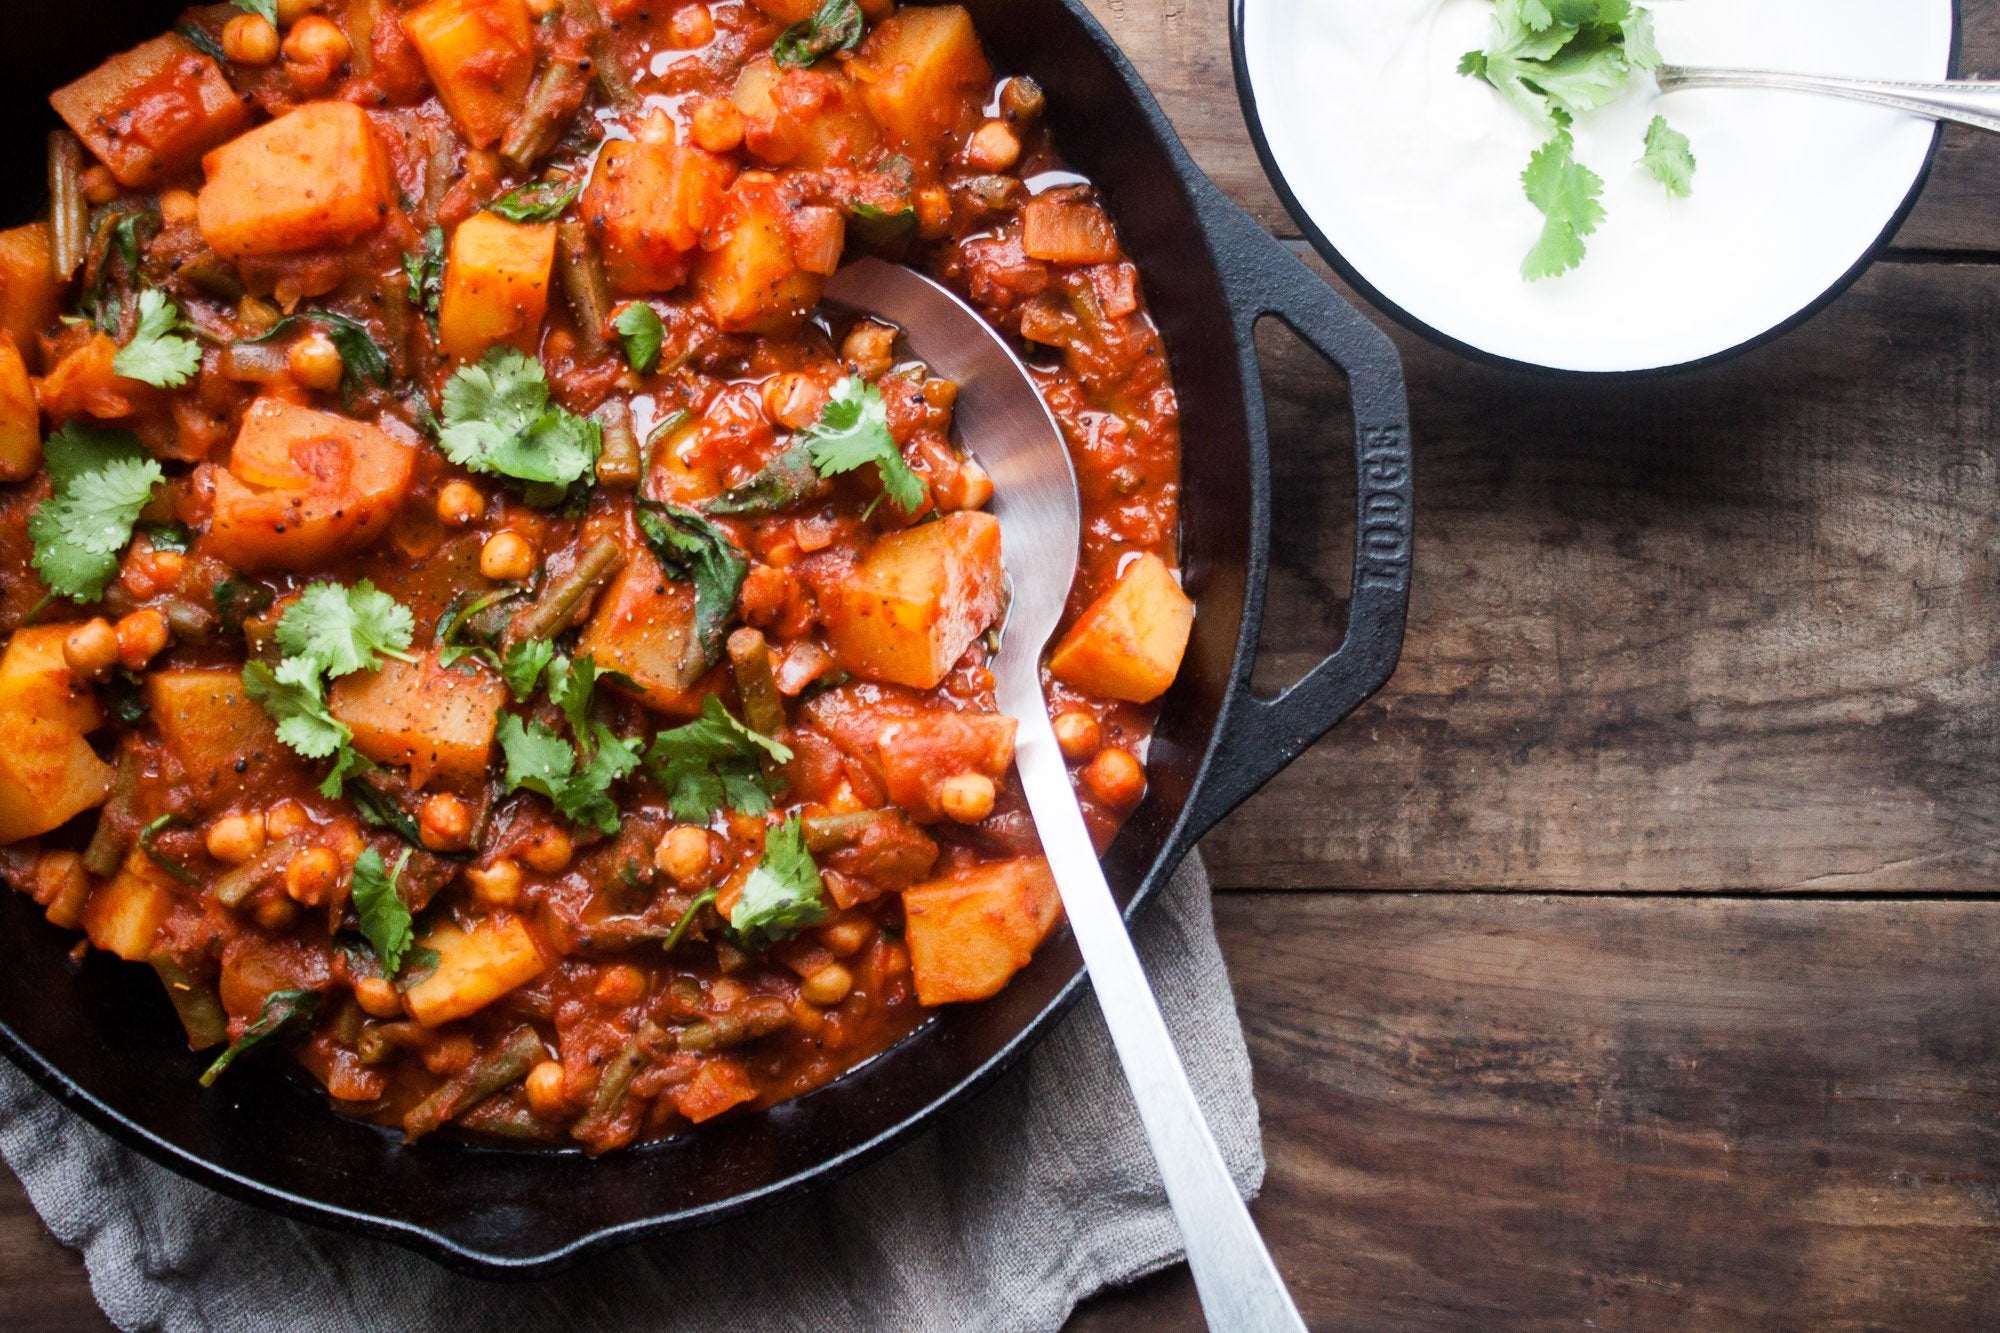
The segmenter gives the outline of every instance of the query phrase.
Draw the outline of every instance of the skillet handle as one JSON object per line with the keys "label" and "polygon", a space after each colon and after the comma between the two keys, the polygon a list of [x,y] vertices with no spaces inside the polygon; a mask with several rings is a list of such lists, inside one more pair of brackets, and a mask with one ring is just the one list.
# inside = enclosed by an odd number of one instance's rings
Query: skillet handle
{"label": "skillet handle", "polygon": [[1189,846],[1379,689],[1391,675],[1400,654],[1405,627],[1413,545],[1413,479],[1408,404],[1400,358],[1386,336],[1213,185],[1200,181],[1196,204],[1229,299],[1249,403],[1256,494],[1244,615],[1245,642],[1254,644],[1261,628],[1270,556],[1268,427],[1254,339],[1255,324],[1267,314],[1281,320],[1348,377],[1354,417],[1356,500],[1353,569],[1346,636],[1339,649],[1274,699],[1261,699],[1250,688],[1253,653],[1241,653],[1222,716],[1218,739],[1181,833]]}

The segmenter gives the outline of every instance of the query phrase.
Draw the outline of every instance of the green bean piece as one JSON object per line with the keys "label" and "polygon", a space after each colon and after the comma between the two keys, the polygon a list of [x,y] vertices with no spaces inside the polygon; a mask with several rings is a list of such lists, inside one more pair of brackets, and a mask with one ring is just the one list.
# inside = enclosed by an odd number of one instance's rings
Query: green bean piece
{"label": "green bean piece", "polygon": [[357,1055],[364,1064],[373,1065],[382,1063],[394,1057],[399,1051],[420,1047],[426,1038],[427,1031],[419,1024],[408,1020],[365,1025],[357,1035],[353,1045]]}
{"label": "green bean piece", "polygon": [[601,355],[608,344],[606,332],[611,316],[611,296],[603,265],[590,238],[587,226],[581,219],[571,218],[558,223],[558,271],[564,293],[571,310],[579,346],[586,355]]}
{"label": "green bean piece", "polygon": [[239,908],[270,878],[281,871],[295,853],[305,846],[303,836],[294,836],[269,845],[257,856],[223,873],[210,885],[210,894],[219,904],[232,909]]}
{"label": "green bean piece", "polygon": [[184,1028],[191,1050],[198,1052],[226,1042],[228,1038],[228,1020],[214,988],[163,951],[153,955],[148,961],[159,977]]}
{"label": "green bean piece", "polygon": [[786,727],[786,718],[783,702],[776,680],[773,661],[768,642],[760,630],[746,626],[731,633],[725,643],[742,701],[745,719],[752,728],[766,736],[776,736]]}
{"label": "green bean piece", "polygon": [[458,1118],[458,1124],[465,1130],[492,1137],[514,1140],[548,1142],[556,1136],[553,1127],[539,1121],[527,1107],[494,1097],[490,1097]]}
{"label": "green bean piece", "polygon": [[511,638],[515,641],[552,639],[568,628],[580,606],[624,567],[628,557],[619,543],[611,537],[602,537],[588,547],[567,573],[549,583],[538,599],[513,626]]}
{"label": "green bean piece", "polygon": [[572,59],[553,59],[543,68],[529,92],[522,111],[500,146],[501,157],[517,170],[525,172],[549,154],[587,94],[592,75]]}
{"label": "green bean piece", "polygon": [[803,816],[802,827],[805,845],[814,855],[827,853],[856,844],[878,820],[890,817],[885,811],[867,810],[855,812],[809,815]]}
{"label": "green bean piece", "polygon": [[607,486],[629,489],[639,485],[641,473],[641,453],[628,404],[622,398],[613,398],[606,401],[594,415],[601,427],[602,447],[597,465],[597,481]]}
{"label": "green bean piece", "polygon": [[74,276],[85,258],[89,217],[81,180],[84,164],[84,148],[75,135],[65,128],[50,133],[48,140],[48,183],[50,196],[51,264],[54,276],[65,284]]}
{"label": "green bean piece", "polygon": [[142,775],[140,759],[135,751],[128,749],[119,758],[112,791],[100,813],[96,829],[82,856],[82,865],[92,875],[102,878],[117,874],[134,845],[138,834],[138,816],[134,808]]}
{"label": "green bean piece", "polygon": [[622,1108],[627,1098],[631,1081],[650,1058],[645,1048],[664,1037],[663,1030],[649,1020],[603,1068],[592,1107],[573,1128],[573,1136],[586,1142],[602,1131]]}
{"label": "green bean piece", "polygon": [[704,1052],[728,1049],[780,1030],[791,1021],[791,1010],[785,1001],[775,996],[752,996],[720,1014],[682,1029],[677,1039],[678,1048],[683,1051]]}
{"label": "green bean piece", "polygon": [[410,1111],[402,1123],[407,1137],[411,1142],[430,1134],[500,1090],[524,1078],[544,1054],[543,1044],[532,1028],[524,1026],[514,1030],[501,1047],[478,1060],[464,1072],[447,1081]]}

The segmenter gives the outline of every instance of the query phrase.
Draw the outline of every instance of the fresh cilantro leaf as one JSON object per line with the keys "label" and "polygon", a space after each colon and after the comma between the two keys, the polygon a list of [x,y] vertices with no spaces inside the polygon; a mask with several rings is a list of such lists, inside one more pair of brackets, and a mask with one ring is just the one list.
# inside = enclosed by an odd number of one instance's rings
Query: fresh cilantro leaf
{"label": "fresh cilantro leaf", "polygon": [[487,205],[487,209],[505,220],[515,223],[544,223],[556,220],[581,194],[584,185],[581,178],[558,177],[521,186]]}
{"label": "fresh cilantro leaf", "polygon": [[178,25],[174,31],[190,45],[219,64],[226,63],[227,56],[219,41],[205,29],[191,22]]}
{"label": "fresh cilantro leaf", "polygon": [[286,658],[274,669],[260,660],[246,663],[242,675],[246,692],[277,724],[277,735],[289,747],[306,759],[334,758],[335,763],[319,789],[330,800],[338,797],[348,779],[372,767],[352,746],[352,730],[329,712],[318,673],[302,658]]}
{"label": "fresh cilantro leaf", "polygon": [[135,435],[122,430],[104,430],[72,423],[60,428],[44,445],[44,461],[54,492],[29,515],[28,530],[34,548],[33,563],[52,592],[82,602],[97,600],[118,567],[120,554],[131,540],[134,525],[164,477],[160,465],[146,454]]}
{"label": "fresh cilantro leaf", "polygon": [[575,752],[570,743],[553,730],[536,721],[524,722],[515,714],[504,714],[499,722],[497,734],[505,760],[504,785],[508,791],[529,790],[554,800],[557,792],[569,782],[575,771]]}
{"label": "fresh cilantro leaf", "polygon": [[275,28],[278,24],[277,0],[233,0],[234,5],[245,12],[263,18]]}
{"label": "fresh cilantro leaf", "polygon": [[730,925],[737,935],[754,944],[788,937],[797,930],[824,922],[828,914],[821,875],[804,841],[801,818],[795,816],[768,832],[762,860],[751,873],[730,913]]}
{"label": "fresh cilantro leaf", "polygon": [[553,657],[546,672],[550,701],[562,710],[574,734],[581,742],[586,738],[589,722],[588,716],[598,672],[593,657],[583,655],[573,659],[566,656]]}
{"label": "fresh cilantro leaf", "polygon": [[637,742],[624,740],[599,723],[589,723],[582,736],[588,756],[579,767],[576,748],[549,727],[508,714],[502,717],[497,734],[506,760],[504,782],[508,791],[527,790],[546,796],[560,813],[580,824],[590,825],[607,834],[615,834],[620,826],[617,807],[607,794],[612,784],[638,768]]}
{"label": "fresh cilantro leaf", "polygon": [[363,778],[354,781],[345,788],[345,796],[361,817],[369,825],[395,833],[412,847],[423,847],[421,830],[417,821],[395,797],[371,780]]}
{"label": "fresh cilantro leaf", "polygon": [[184,525],[176,522],[162,522],[141,525],[138,530],[145,535],[154,550],[179,553],[186,553],[192,548],[192,535]]}
{"label": "fresh cilantro leaf", "polygon": [[1523,277],[1530,281],[1556,276],[1578,266],[1586,254],[1583,237],[1593,232],[1606,215],[1599,201],[1604,184],[1599,176],[1573,159],[1573,141],[1568,131],[1560,131],[1533,155],[1521,178],[1526,195],[1545,216],[1544,231],[1521,265]]}
{"label": "fresh cilantro leaf", "polygon": [[1663,116],[1657,114],[1650,123],[1645,139],[1645,151],[1640,162],[1673,196],[1686,197],[1691,193],[1691,184],[1696,165],[1687,136],[1671,128]]}
{"label": "fresh cilantro leaf", "polygon": [[645,301],[635,301],[626,305],[613,320],[613,327],[621,336],[628,362],[633,370],[640,374],[650,374],[657,365],[664,344],[665,327],[656,311]]}
{"label": "fresh cilantro leaf", "polygon": [[385,387],[389,382],[390,369],[386,352],[365,325],[346,316],[331,311],[306,311],[280,319],[264,334],[256,338],[240,340],[238,346],[268,343],[288,335],[298,328],[316,326],[328,335],[342,358],[342,394],[350,395],[361,387],[365,379]]}
{"label": "fresh cilantro leaf", "polygon": [[850,375],[837,383],[818,423],[802,435],[811,448],[811,460],[822,476],[833,476],[875,463],[885,492],[906,515],[921,509],[928,492],[923,482],[907,464],[888,428],[886,404],[878,388]]}
{"label": "fresh cilantro leaf", "polygon": [[175,388],[185,385],[201,366],[201,348],[192,340],[175,335],[182,321],[180,309],[159,290],[149,289],[140,294],[138,324],[131,341],[116,353],[113,363],[115,374],[159,388]]}
{"label": "fresh cilantro leaf", "polygon": [[286,610],[276,630],[276,639],[291,661],[303,661],[312,672],[337,677],[376,667],[384,655],[410,663],[418,660],[407,652],[414,635],[414,618],[410,611],[364,578],[351,588],[335,583],[311,583]]}
{"label": "fresh cilantro leaf", "polygon": [[500,664],[501,674],[516,702],[524,702],[534,693],[555,655],[553,644],[546,640],[521,640],[509,646],[502,657]]}
{"label": "fresh cilantro leaf", "polygon": [[509,347],[491,350],[481,362],[458,370],[444,386],[441,446],[451,460],[474,471],[497,474],[532,483],[565,488],[593,471],[601,446],[601,428],[595,421],[573,415],[550,401],[547,381],[540,363]]}
{"label": "fresh cilantro leaf", "polygon": [[[498,670],[503,668],[503,659],[489,646],[499,631],[494,627],[483,623],[483,614],[497,606],[525,595],[521,589],[495,591],[476,596],[468,592],[454,598],[439,621],[434,634],[440,668],[450,668],[469,657],[475,657]],[[469,633],[486,642],[464,643],[460,637]],[[532,691],[532,681],[527,688]]]}
{"label": "fresh cilantro leaf", "polygon": [[287,989],[272,992],[266,996],[259,1015],[200,1076],[199,1084],[207,1088],[243,1054],[274,1038],[301,1030],[310,1024],[318,1009],[321,997],[316,991],[304,989]]}
{"label": "fresh cilantro leaf", "polygon": [[712,664],[721,654],[724,635],[748,572],[748,560],[724,532],[698,513],[675,505],[639,500],[636,516],[639,528],[670,578],[692,581],[695,591],[694,632],[706,660]]}
{"label": "fresh cilantro leaf", "polygon": [[121,198],[92,212],[85,245],[85,263],[82,276],[83,295],[78,307],[103,332],[114,335],[120,331],[124,310],[120,286],[114,279],[114,258],[122,261],[124,273],[132,284],[140,281],[142,248],[160,229],[160,218],[154,205]]}
{"label": "fresh cilantro leaf", "polygon": [[701,719],[658,734],[646,757],[648,771],[666,795],[675,818],[690,822],[704,822],[726,805],[748,815],[768,812],[774,787],[763,774],[766,760],[775,766],[788,763],[793,755],[788,747],[751,729],[733,716],[719,698],[711,694],[704,699]]}
{"label": "fresh cilantro leaf", "polygon": [[421,248],[405,255],[403,267],[410,303],[424,314],[435,332],[442,293],[446,251],[446,237],[442,227],[433,225],[425,234]]}
{"label": "fresh cilantro leaf", "polygon": [[242,636],[246,620],[263,614],[275,602],[275,596],[267,587],[235,577],[228,577],[214,582],[211,592],[221,627],[229,634]]}
{"label": "fresh cilantro leaf", "polygon": [[787,27],[778,37],[773,48],[773,58],[780,68],[802,69],[835,52],[851,49],[859,43],[865,31],[865,18],[856,0],[824,0],[817,11],[807,19]]}
{"label": "fresh cilantro leaf", "polygon": [[405,848],[393,871],[387,870],[379,853],[370,846],[355,860],[351,880],[351,897],[363,933],[380,961],[384,974],[393,979],[400,970],[415,942],[411,912],[398,892],[398,883],[413,853]]}
{"label": "fresh cilantro leaf", "polygon": [[820,486],[821,478],[813,463],[811,444],[802,440],[776,455],[748,480],[707,502],[704,507],[711,515],[762,515],[778,513],[808,498]]}
{"label": "fresh cilantro leaf", "polygon": [[847,204],[851,230],[855,237],[865,245],[878,247],[887,245],[913,231],[917,221],[913,205],[907,204],[897,209],[888,209],[870,202],[855,200]]}

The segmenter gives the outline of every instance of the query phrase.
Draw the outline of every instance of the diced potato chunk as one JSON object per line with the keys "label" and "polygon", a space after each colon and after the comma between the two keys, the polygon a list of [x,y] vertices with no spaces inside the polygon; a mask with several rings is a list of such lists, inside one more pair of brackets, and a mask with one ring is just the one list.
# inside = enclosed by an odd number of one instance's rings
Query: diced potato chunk
{"label": "diced potato chunk", "polygon": [[989,513],[966,511],[883,537],[848,575],[820,594],[821,615],[833,653],[843,667],[858,675],[922,689],[934,689],[977,637],[993,624],[1001,610],[1002,574],[1000,524]]}
{"label": "diced potato chunk", "polygon": [[998,993],[1029,960],[1061,916],[1061,898],[1045,857],[1031,857],[974,867],[905,890],[906,936],[918,998],[926,1006],[983,999]]}
{"label": "diced potato chunk", "polygon": [[402,16],[401,23],[437,89],[441,101],[472,146],[486,149],[498,141],[520,113],[536,69],[531,19],[525,0],[433,0]]}
{"label": "diced potato chunk", "polygon": [[666,292],[684,283],[705,231],[721,213],[735,169],[731,162],[690,144],[677,144],[673,123],[658,110],[642,125],[636,141],[608,143],[579,208],[603,256],[607,278],[615,293],[640,296]]}
{"label": "diced potato chunk", "polygon": [[205,809],[222,809],[247,792],[255,793],[276,770],[290,766],[289,751],[278,741],[275,727],[260,705],[246,696],[240,671],[232,666],[207,668],[166,668],[149,673],[144,689],[150,717],[183,770],[188,788]]}
{"label": "diced potato chunk", "polygon": [[1022,209],[1021,249],[1030,258],[1050,262],[1077,264],[1109,263],[1118,259],[1119,252],[1114,229],[1108,217],[1093,204],[1069,202],[1044,196],[1030,200]]}
{"label": "diced potato chunk", "polygon": [[955,776],[974,772],[997,780],[1006,774],[1013,761],[1017,720],[997,713],[963,713],[934,708],[914,717],[891,720],[883,725],[875,743],[888,800],[919,822],[935,822],[946,817],[938,799],[941,783]]}
{"label": "diced potato chunk", "polygon": [[40,385],[39,398],[43,413],[56,420],[90,417],[102,421],[122,420],[159,401],[159,391],[139,381],[117,375],[115,364],[120,346],[109,337],[99,332],[61,357]]}
{"label": "diced potato chunk", "polygon": [[134,849],[116,876],[92,892],[83,910],[82,925],[92,945],[128,961],[144,961],[152,954],[161,928],[176,905],[172,883],[144,852]]}
{"label": "diced potato chunk", "polygon": [[741,1062],[730,1056],[716,1056],[705,1062],[691,1080],[672,1089],[669,1094],[680,1113],[693,1123],[701,1123],[756,1098],[758,1089]]}
{"label": "diced potato chunk", "polygon": [[386,152],[363,110],[348,102],[312,102],[262,126],[210,153],[204,161],[207,181],[198,199],[198,222],[205,241],[220,255],[231,259],[345,245],[377,229],[392,203],[392,178]]}
{"label": "diced potato chunk", "polygon": [[33,369],[40,365],[36,337],[59,317],[63,289],[53,275],[48,224],[39,222],[0,232],[0,327],[11,335]]}
{"label": "diced potato chunk", "polygon": [[94,696],[73,681],[60,647],[71,626],[53,625],[22,628],[14,633],[0,662],[0,845],[48,832],[84,810],[102,804],[111,790],[113,771],[91,748],[84,735],[102,722]]}
{"label": "diced potato chunk", "polygon": [[500,710],[508,694],[504,683],[492,673],[468,663],[446,670],[430,654],[413,664],[389,658],[378,671],[353,674],[334,683],[329,696],[330,711],[353,730],[356,750],[379,763],[409,766],[412,785],[421,788],[435,775],[452,782],[482,778],[489,764]]}
{"label": "diced potato chunk", "polygon": [[21,481],[34,474],[41,461],[40,412],[26,365],[13,335],[0,328],[0,481]]}
{"label": "diced potato chunk", "polygon": [[439,310],[439,339],[446,353],[466,361],[475,361],[495,344],[504,342],[533,354],[545,315],[556,240],[556,224],[514,224],[489,212],[480,212],[463,222],[453,235]]}
{"label": "diced potato chunk", "polygon": [[1196,609],[1164,561],[1149,553],[1133,560],[1111,588],[1097,598],[1063,637],[1049,659],[1053,675],[1084,694],[1139,703],[1151,702],[1165,692],[1177,676],[1189,639]]}
{"label": "diced potato chunk", "polygon": [[715,229],[720,238],[701,254],[694,283],[710,315],[721,329],[731,332],[783,332],[797,327],[816,306],[824,288],[824,277],[804,271],[797,263],[785,203],[768,177],[761,179],[738,179],[729,191],[727,208]]}
{"label": "diced potato chunk", "polygon": [[793,165],[813,169],[856,165],[880,140],[880,128],[867,109],[853,80],[833,69],[783,70],[767,55],[746,65],[739,75],[731,98],[745,119],[745,147],[759,160],[774,165]]}
{"label": "diced potato chunk", "polygon": [[201,155],[243,129],[250,122],[249,108],[228,83],[218,65],[175,34],[166,34],[110,59],[87,75],[51,94],[50,101],[60,116],[123,185],[135,189],[152,187],[197,161]]}
{"label": "diced potato chunk", "polygon": [[650,553],[636,552],[606,591],[579,639],[578,654],[589,655],[601,670],[622,672],[638,686],[641,698],[651,707],[673,715],[692,717],[700,714],[703,691],[698,688],[708,668],[693,626],[694,596],[691,585],[668,580]]}
{"label": "diced potato chunk", "polygon": [[929,163],[943,156],[949,137],[963,132],[976,120],[993,78],[968,12],[960,6],[904,7],[876,26],[857,50],[850,68],[862,85],[862,98],[875,119],[902,143],[911,156]]}
{"label": "diced potato chunk", "polygon": [[379,428],[274,398],[262,398],[249,408],[226,470],[216,470],[210,536],[220,557],[242,569],[307,568],[368,543],[386,526],[409,489],[415,450]]}
{"label": "diced potato chunk", "polygon": [[518,917],[506,915],[483,919],[467,931],[449,923],[437,925],[418,942],[437,953],[440,959],[436,970],[405,992],[405,1004],[413,1018],[431,1028],[467,1016],[540,975],[548,966],[525,923]]}

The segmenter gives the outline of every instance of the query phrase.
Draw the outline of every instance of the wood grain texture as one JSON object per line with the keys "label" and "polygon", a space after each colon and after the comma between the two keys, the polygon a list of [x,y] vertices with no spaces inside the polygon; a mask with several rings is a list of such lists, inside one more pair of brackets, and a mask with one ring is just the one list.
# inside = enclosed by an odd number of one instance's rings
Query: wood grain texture
{"label": "wood grain texture", "polygon": [[[1208,842],[1217,882],[1227,886],[1948,892],[1989,888],[2000,870],[2000,812],[1989,795],[2000,772],[2000,631],[1993,610],[2000,402],[1987,369],[2000,359],[2000,268],[1889,262],[1798,331],[1732,362],[1670,379],[1609,384],[1548,380],[1472,364],[1398,332],[1411,384],[1419,496],[1413,606],[1403,664],[1387,690],[1227,822]],[[1345,400],[1333,376],[1285,336],[1273,355],[1278,566],[1264,648],[1277,678],[1294,676],[1334,642],[1345,571],[1347,484],[1319,471],[1343,450]]]}
{"label": "wood grain texture", "polygon": [[0,1166],[0,1329],[10,1333],[99,1333],[112,1327],[94,1302],[80,1255],[58,1243],[40,1222],[17,1178]]}
{"label": "wood grain texture", "polygon": [[[2000,1136],[1993,1115],[2000,1088],[2000,904],[1263,894],[1222,896],[1217,914],[1251,1044],[1271,1170],[1257,1214],[1314,1329],[1989,1329],[2000,1299]],[[1080,1332],[1191,1326],[1188,1280],[1177,1274],[1086,1306],[1072,1326]]]}

